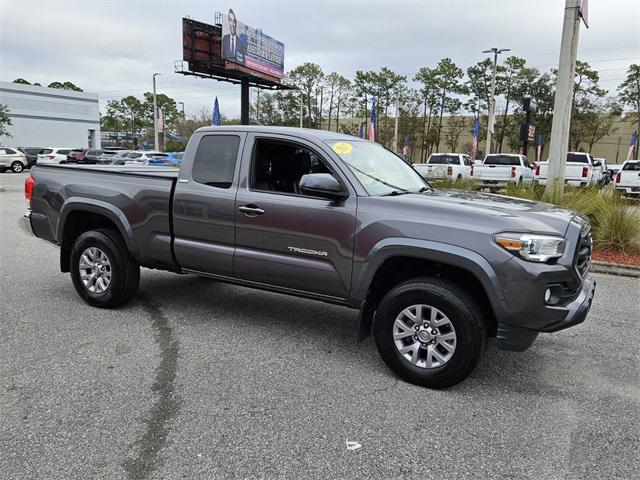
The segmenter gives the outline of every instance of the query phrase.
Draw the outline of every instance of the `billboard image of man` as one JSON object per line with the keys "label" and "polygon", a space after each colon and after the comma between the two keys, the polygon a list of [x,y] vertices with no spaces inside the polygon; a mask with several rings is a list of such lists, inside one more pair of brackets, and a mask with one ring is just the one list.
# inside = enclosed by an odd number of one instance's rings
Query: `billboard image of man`
{"label": "billboard image of man", "polygon": [[243,63],[247,47],[246,38],[238,34],[238,24],[235,13],[232,9],[229,9],[226,24],[223,24],[222,55],[223,58]]}

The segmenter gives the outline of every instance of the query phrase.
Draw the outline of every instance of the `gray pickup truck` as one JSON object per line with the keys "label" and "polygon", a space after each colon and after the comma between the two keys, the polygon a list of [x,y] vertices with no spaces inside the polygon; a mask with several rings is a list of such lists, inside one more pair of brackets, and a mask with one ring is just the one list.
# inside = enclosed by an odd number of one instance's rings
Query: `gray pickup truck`
{"label": "gray pickup truck", "polygon": [[398,156],[376,143],[328,131],[253,126],[201,128],[190,139],[179,171],[161,167],[35,166],[24,184],[29,207],[24,219],[25,227],[37,236],[60,246],[60,270],[70,273],[74,288],[87,304],[108,309],[125,304],[136,292],[142,267],[208,276],[227,282],[339,304],[359,310],[360,339],[372,333],[383,360],[401,379],[434,389],[455,385],[468,376],[480,359],[488,337],[495,337],[499,348],[521,351],[529,347],[539,332],[554,332],[583,322],[590,308],[596,285],[590,274],[591,237],[589,221],[571,211],[547,204],[488,194],[434,189]]}

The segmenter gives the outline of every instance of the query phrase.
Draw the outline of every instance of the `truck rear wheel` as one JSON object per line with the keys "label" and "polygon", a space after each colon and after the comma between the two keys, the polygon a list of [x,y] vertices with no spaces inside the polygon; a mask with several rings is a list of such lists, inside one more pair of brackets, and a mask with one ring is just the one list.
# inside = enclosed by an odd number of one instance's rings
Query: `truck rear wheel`
{"label": "truck rear wheel", "polygon": [[374,338],[380,355],[389,368],[405,381],[429,388],[446,388],[460,383],[473,371],[481,356],[486,343],[487,333],[481,310],[466,291],[445,280],[434,278],[419,278],[400,284],[387,293],[380,304],[373,323]]}
{"label": "truck rear wheel", "polygon": [[119,232],[112,229],[101,229],[83,233],[76,240],[72,248],[70,258],[70,273],[75,289],[82,299],[90,305],[101,308],[113,308],[123,305],[134,295],[138,287],[140,276],[140,267],[130,254]]}

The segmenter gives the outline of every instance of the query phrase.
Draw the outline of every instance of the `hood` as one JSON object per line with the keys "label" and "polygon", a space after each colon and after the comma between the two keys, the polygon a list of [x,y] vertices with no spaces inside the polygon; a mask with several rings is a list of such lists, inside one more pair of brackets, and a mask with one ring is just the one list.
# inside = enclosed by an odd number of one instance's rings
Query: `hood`
{"label": "hood", "polygon": [[444,220],[464,225],[469,229],[498,232],[507,230],[554,234],[564,236],[569,224],[576,213],[568,209],[546,203],[493,194],[455,190],[435,190],[427,192],[394,196],[374,197],[396,212],[389,212],[398,217],[410,216],[421,219],[428,223],[430,218],[434,223],[443,223]]}

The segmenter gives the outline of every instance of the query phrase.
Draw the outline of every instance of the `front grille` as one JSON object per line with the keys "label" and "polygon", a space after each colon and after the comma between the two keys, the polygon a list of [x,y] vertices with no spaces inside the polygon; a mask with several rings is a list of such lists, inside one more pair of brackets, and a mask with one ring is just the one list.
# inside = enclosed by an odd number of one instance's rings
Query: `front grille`
{"label": "front grille", "polygon": [[591,260],[592,246],[593,244],[591,230],[589,227],[585,232],[581,232],[574,263],[576,270],[581,277],[584,277],[589,271]]}

